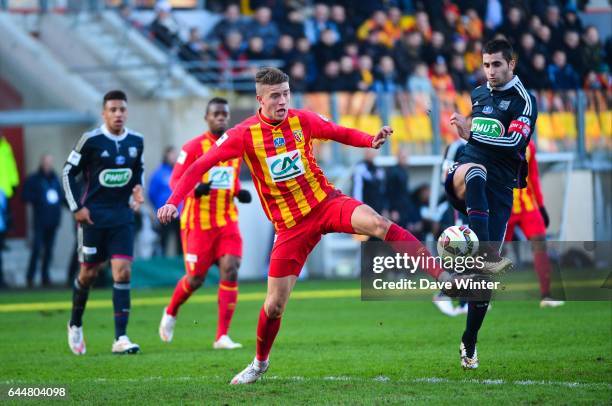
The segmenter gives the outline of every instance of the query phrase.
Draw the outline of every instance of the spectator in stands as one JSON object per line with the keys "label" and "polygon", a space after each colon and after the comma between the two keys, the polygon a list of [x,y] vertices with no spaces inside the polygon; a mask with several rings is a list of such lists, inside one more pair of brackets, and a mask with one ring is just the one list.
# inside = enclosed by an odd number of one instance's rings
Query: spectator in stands
{"label": "spectator in stands", "polygon": [[[7,202],[5,206],[4,215],[5,231],[2,233],[6,233],[11,228],[12,218],[10,207],[10,200],[14,195],[19,183],[19,174],[11,145],[2,133],[0,131],[0,190]],[[0,251],[4,249],[5,247],[3,235],[0,235]]]}
{"label": "spectator in stands", "polygon": [[404,34],[400,40],[395,45],[393,51],[393,55],[398,72],[398,80],[402,83],[406,83],[408,77],[413,71],[415,66],[423,60],[423,51],[422,36],[420,32],[416,31],[412,31]]}
{"label": "spectator in stands", "polygon": [[294,62],[290,67],[288,72],[290,77],[290,88],[292,93],[305,93],[307,90],[306,74],[306,70],[305,65],[301,62]]}
{"label": "spectator in stands", "polygon": [[355,166],[353,174],[352,191],[352,196],[356,199],[371,207],[379,213],[386,209],[386,198],[385,191],[386,175],[385,170],[374,163],[374,159],[378,152],[373,149],[366,149],[364,152],[364,159]]}
{"label": "spectator in stands", "polygon": [[525,31],[524,23],[523,14],[522,10],[517,6],[512,6],[508,11],[506,20],[500,28],[499,30],[512,44],[516,46],[516,41],[520,38],[521,34]]}
{"label": "spectator in stands", "polygon": [[551,4],[546,7],[545,22],[546,26],[550,29],[550,36],[552,44],[561,44],[563,40],[565,29],[563,21],[561,17],[559,6],[555,4]]}
{"label": "spectator in stands", "polygon": [[604,47],[600,40],[599,33],[596,27],[592,26],[588,26],[585,30],[583,37],[583,48],[585,65],[596,70],[602,70],[602,66],[606,61]]}
{"label": "spectator in stands", "polygon": [[372,31],[367,38],[367,40],[361,42],[361,48],[360,52],[361,54],[370,56],[375,63],[379,61],[384,55],[389,55],[391,52],[389,48],[385,45],[380,42],[380,34],[376,31]]}
{"label": "spectator in stands", "polygon": [[532,34],[536,35],[536,34],[541,26],[543,25],[539,16],[534,14],[529,18],[529,22],[528,26],[529,30]]}
{"label": "spectator in stands", "polygon": [[305,37],[299,37],[296,42],[296,55],[294,61],[303,63],[306,69],[306,81],[309,86],[316,80],[317,74],[317,64],[314,56],[311,50],[311,46],[309,40]]}
{"label": "spectator in stands", "polygon": [[473,41],[468,44],[466,53],[464,57],[465,61],[466,71],[471,74],[482,71],[481,67],[482,63],[482,41]]}
{"label": "spectator in stands", "polygon": [[359,65],[359,59],[360,57],[359,52],[359,48],[357,44],[353,42],[351,42],[344,45],[344,55],[349,57],[351,60],[355,69],[358,69]]}
{"label": "spectator in stands", "polygon": [[579,77],[577,73],[571,65],[567,64],[566,54],[562,50],[558,50],[553,53],[553,63],[548,66],[548,76],[553,90],[566,90],[577,89],[581,85]]}
{"label": "spectator in stands", "polygon": [[416,27],[417,31],[421,33],[423,39],[427,44],[431,40],[432,32],[433,32],[430,24],[428,15],[424,11],[420,11],[415,14]]}
{"label": "spectator in stands", "polygon": [[410,93],[424,95],[430,96],[433,91],[433,87],[430,78],[429,78],[427,65],[424,63],[418,63],[415,67],[414,72],[409,76],[407,84],[407,88]]}
{"label": "spectator in stands", "polygon": [[268,50],[273,50],[277,44],[280,34],[277,24],[271,20],[271,10],[267,7],[259,7],[255,13],[254,20],[250,23],[246,29],[246,32],[249,37],[257,36],[262,38],[264,42],[264,48]]}
{"label": "spectator in stands", "polygon": [[313,86],[313,90],[319,92],[332,92],[341,91],[341,84],[339,80],[340,67],[338,62],[334,60],[329,60],[325,65],[322,74],[319,74]]}
{"label": "spectator in stands", "polygon": [[360,91],[367,91],[371,90],[374,82],[373,67],[373,61],[371,57],[367,55],[362,55],[359,59],[359,68],[360,80],[358,86]]}
{"label": "spectator in stands", "polygon": [[409,219],[411,210],[413,210],[413,204],[409,190],[409,174],[408,161],[409,155],[406,148],[399,148],[397,155],[397,164],[388,168],[386,172],[386,185],[385,189],[386,193],[386,197],[389,213],[389,218],[394,222],[402,227],[406,227]]}
{"label": "spectator in stands", "polygon": [[38,260],[42,251],[43,255],[41,273],[42,286],[46,287],[50,286],[49,270],[53,255],[54,243],[61,217],[63,196],[62,189],[59,179],[53,169],[53,159],[51,155],[45,153],[40,160],[40,166],[36,172],[28,176],[23,186],[22,198],[24,202],[31,204],[33,217],[32,230],[33,235],[31,253],[26,278],[28,288],[33,286]]}
{"label": "spectator in stands", "polygon": [[444,7],[443,12],[443,19],[438,22],[438,24],[434,25],[434,29],[439,32],[447,39],[453,38],[457,32],[458,25],[460,16],[459,9],[456,4],[449,3]]}
{"label": "spectator in stands", "polygon": [[570,30],[578,32],[582,32],[583,28],[581,20],[579,19],[575,8],[567,7],[563,16],[563,22],[566,30]]}
{"label": "spectator in stands", "polygon": [[459,92],[471,92],[473,85],[470,80],[469,76],[465,69],[465,62],[463,56],[460,54],[453,54],[451,58],[450,69],[450,75],[455,89]]}
{"label": "spectator in stands", "polygon": [[377,42],[389,48],[391,48],[401,32],[396,31],[388,20],[385,12],[381,10],[376,10],[371,18],[370,18],[361,24],[357,31],[357,38],[362,41],[366,40],[375,35]]}
{"label": "spectator in stands", "polygon": [[329,20],[329,13],[330,15],[329,7],[326,4],[320,3],[314,5],[314,16],[306,20],[304,25],[305,35],[312,45],[320,41],[322,33],[327,30],[330,30],[335,33],[337,37],[339,36],[338,27],[334,22]]}
{"label": "spectator in stands", "polygon": [[156,16],[150,27],[150,30],[155,40],[168,49],[174,48],[180,46],[179,29],[179,25],[178,23],[171,14],[172,8],[168,1],[159,1],[155,7]]}
{"label": "spectator in stands", "polygon": [[545,54],[539,53],[535,53],[530,62],[530,68],[523,71],[520,76],[521,80],[526,88],[532,90],[542,90],[551,88],[551,83],[548,76]]}
{"label": "spectator in stands", "polygon": [[[535,38],[533,36],[530,32],[524,32],[520,37],[519,45],[515,48],[518,56],[517,71],[519,74],[523,67],[528,65],[532,59],[535,54],[539,51],[540,46],[536,44]],[[543,53],[541,49],[539,53]]]}
{"label": "spectator in stands", "polygon": [[[164,205],[171,193],[170,184],[170,179],[174,164],[176,163],[177,157],[176,148],[169,146],[165,148],[162,162],[158,168],[153,172],[148,189],[148,197],[155,211]],[[155,250],[155,254],[163,257],[167,256],[170,237],[176,241],[177,254],[181,252],[180,227],[180,220],[176,219],[167,225],[156,224],[154,228],[159,237],[159,244]]]}
{"label": "spectator in stands", "polygon": [[333,31],[328,29],[323,31],[321,34],[319,42],[313,46],[313,52],[316,63],[320,67],[325,66],[329,62],[338,58],[342,51],[341,45],[338,42],[338,35]]}
{"label": "spectator in stands", "polygon": [[213,60],[215,56],[209,47],[209,44],[203,40],[199,30],[197,27],[192,27],[189,33],[189,37],[188,41],[181,45],[178,56],[184,61],[188,62],[187,70],[196,76],[200,81],[206,81],[205,73],[210,69],[204,65],[212,60]]}
{"label": "spectator in stands", "polygon": [[339,36],[341,42],[345,43],[349,41],[353,41],[355,38],[355,29],[351,23],[347,19],[346,14],[346,10],[343,5],[338,4],[334,4],[331,8],[331,21],[336,25]]}
{"label": "spectator in stands", "polygon": [[221,73],[226,76],[232,76],[233,74],[237,74],[244,70],[247,60],[247,56],[243,44],[243,36],[237,31],[230,31],[227,35],[223,44],[219,48],[217,54],[217,59],[221,66]]}
{"label": "spectator in stands", "polygon": [[500,0],[488,0],[487,5],[485,19],[485,26],[488,30],[493,31],[497,29],[503,22],[503,12],[502,5]]}
{"label": "spectator in stands", "polygon": [[260,36],[254,36],[249,38],[247,51],[246,52],[246,57],[248,61],[260,61],[270,59],[271,55],[267,52],[265,48],[264,41]]}
{"label": "spectator in stands", "polygon": [[282,34],[288,35],[295,39],[305,36],[304,19],[304,13],[300,10],[290,10],[285,21],[281,24],[279,26]]}
{"label": "spectator in stands", "polygon": [[585,76],[584,84],[583,88],[586,90],[607,90],[611,85],[607,82],[609,81],[607,73],[598,73],[593,70],[589,70]]}
{"label": "spectator in stands", "polygon": [[213,46],[218,47],[223,43],[230,32],[237,32],[244,35],[249,21],[241,16],[239,6],[233,3],[228,5],[225,11],[224,16],[214,27],[208,35],[207,40],[211,41]]}
{"label": "spectator in stands", "polygon": [[392,56],[383,56],[380,60],[377,69],[375,77],[374,86],[374,91],[380,92],[393,93],[401,89],[398,83],[397,76],[395,70],[395,65]]}
{"label": "spectator in stands", "polygon": [[[546,56],[548,58],[550,57],[553,46],[553,42],[551,40],[551,31],[549,27],[545,25],[541,25],[538,29],[536,33],[536,37],[541,50]],[[561,41],[557,44],[561,45]]]}
{"label": "spectator in stands", "polygon": [[[430,65],[436,62],[439,57],[447,58],[447,50],[445,46],[445,38],[443,34],[438,31],[433,31],[431,38],[431,42],[425,47],[424,52],[424,58],[426,62]],[[479,56],[480,60],[482,57],[480,54]]]}
{"label": "spectator in stands", "polygon": [[391,45],[392,47],[400,39],[403,33],[414,27],[414,17],[406,15],[404,16],[399,8],[395,6],[390,6],[387,12],[387,16],[386,29],[393,41]]}
{"label": "spectator in stands", "polygon": [[458,28],[458,33],[464,37],[470,40],[478,40],[482,39],[483,35],[484,28],[484,24],[482,20],[475,9],[469,8],[466,12],[465,16],[461,18],[459,27]]}
{"label": "spectator in stands", "polygon": [[339,79],[340,85],[340,90],[345,91],[353,92],[358,90],[360,80],[361,80],[359,72],[356,70],[352,60],[350,56],[344,55],[340,60],[340,75]]}
{"label": "spectator in stands", "polygon": [[283,34],[280,38],[274,54],[274,59],[282,60],[283,64],[282,68],[285,68],[292,64],[297,57],[297,53],[294,46],[294,38],[287,34]]}
{"label": "spectator in stands", "polygon": [[440,56],[436,60],[433,66],[431,77],[431,82],[434,89],[437,92],[443,93],[454,92],[455,88],[451,77],[448,71],[447,63],[444,58]]}
{"label": "spectator in stands", "polygon": [[576,71],[581,78],[584,76],[588,67],[585,62],[584,52],[580,45],[580,37],[578,32],[569,30],[565,32],[564,39],[564,45],[563,49],[569,61],[572,66]]}

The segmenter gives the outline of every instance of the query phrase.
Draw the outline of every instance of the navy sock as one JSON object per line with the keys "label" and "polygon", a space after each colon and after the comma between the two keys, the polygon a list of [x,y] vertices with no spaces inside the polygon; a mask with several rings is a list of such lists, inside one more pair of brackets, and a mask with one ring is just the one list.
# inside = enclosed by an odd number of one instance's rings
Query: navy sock
{"label": "navy sock", "polygon": [[114,311],[115,333],[115,337],[116,339],[123,335],[126,335],[126,329],[127,327],[130,309],[130,282],[115,282],[113,286],[113,303]]}
{"label": "navy sock", "polygon": [[481,327],[487,312],[489,303],[488,301],[480,301],[476,302],[468,302],[468,311],[466,324],[466,328],[462,337],[462,341],[465,345],[468,357],[472,357],[474,353],[477,340],[478,332]]}
{"label": "navy sock", "polygon": [[466,190],[465,197],[470,228],[475,232],[480,242],[489,241],[489,212],[488,203],[486,195],[486,171],[479,167],[473,166],[466,172],[465,179]]}
{"label": "navy sock", "polygon": [[82,318],[88,298],[89,288],[82,286],[77,277],[74,281],[73,288],[73,300],[71,316],[70,322],[70,326],[82,327]]}

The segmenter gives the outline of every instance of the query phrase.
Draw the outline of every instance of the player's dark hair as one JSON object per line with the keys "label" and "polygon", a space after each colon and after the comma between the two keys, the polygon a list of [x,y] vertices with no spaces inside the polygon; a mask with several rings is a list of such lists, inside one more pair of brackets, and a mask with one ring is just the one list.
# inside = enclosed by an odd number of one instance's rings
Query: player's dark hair
{"label": "player's dark hair", "polygon": [[256,85],[275,85],[287,82],[289,81],[289,76],[285,73],[277,68],[271,67],[264,67],[259,69],[256,73],[255,78]]}
{"label": "player's dark hair", "polygon": [[218,97],[214,97],[207,103],[206,112],[206,114],[208,114],[210,107],[215,104],[229,105],[229,102],[224,98]]}
{"label": "player's dark hair", "polygon": [[122,100],[126,102],[127,104],[127,97],[126,95],[123,91],[119,90],[113,90],[106,93],[103,98],[103,107],[105,106],[107,101],[114,100]]}
{"label": "player's dark hair", "polygon": [[495,39],[486,43],[482,50],[482,54],[493,54],[501,52],[504,59],[509,63],[514,57],[514,53],[512,45],[507,40],[503,39]]}

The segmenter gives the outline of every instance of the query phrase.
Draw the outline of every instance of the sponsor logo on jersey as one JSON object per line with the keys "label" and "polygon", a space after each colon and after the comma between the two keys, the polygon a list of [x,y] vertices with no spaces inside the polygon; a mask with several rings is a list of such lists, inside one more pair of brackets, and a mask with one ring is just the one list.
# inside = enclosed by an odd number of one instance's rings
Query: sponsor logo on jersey
{"label": "sponsor logo on jersey", "polygon": [[118,155],[117,157],[116,155],[115,161],[116,165],[124,165],[126,161],[126,158],[124,156],[120,155]]}
{"label": "sponsor logo on jersey", "polygon": [[510,104],[510,100],[503,100],[498,104],[499,109],[504,111],[507,110]]}
{"label": "sponsor logo on jersey", "polygon": [[130,157],[135,158],[137,156],[137,152],[138,152],[136,147],[129,147],[128,149],[128,153]]}
{"label": "sponsor logo on jersey", "polygon": [[129,168],[121,168],[117,169],[106,169],[99,173],[99,180],[100,184],[106,187],[122,187],[128,184],[132,176],[132,170]]}
{"label": "sponsor logo on jersey", "polygon": [[187,152],[183,150],[181,150],[179,154],[177,159],[177,163],[182,164],[180,165],[184,164],[187,157]]}
{"label": "sponsor logo on jersey", "polygon": [[209,181],[212,182],[211,189],[231,189],[234,179],[234,168],[230,166],[214,166],[209,172]]}
{"label": "sponsor logo on jersey", "polygon": [[491,114],[493,111],[493,107],[488,105],[483,108],[483,113],[486,114]]}
{"label": "sponsor logo on jersey", "polygon": [[104,157],[109,157],[110,155],[107,150],[105,150],[101,153],[101,157],[106,158]]}
{"label": "sponsor logo on jersey", "polygon": [[475,134],[492,137],[503,137],[505,133],[505,128],[499,120],[491,118],[485,117],[475,117],[472,121],[472,125],[470,131]]}
{"label": "sponsor logo on jersey", "polygon": [[303,142],[303,133],[301,129],[298,129],[293,131],[293,135],[296,142]]}
{"label": "sponsor logo on jersey", "polygon": [[227,133],[225,133],[214,143],[218,146],[222,146],[220,145],[225,142],[229,137]]}
{"label": "sponsor logo on jersey", "polygon": [[296,177],[305,173],[305,169],[301,160],[301,155],[299,150],[292,151],[266,158],[266,162],[273,181],[276,182],[280,182],[295,178]]}
{"label": "sponsor logo on jersey", "polygon": [[185,256],[185,258],[186,262],[195,263],[197,262],[198,258],[199,257],[195,254],[187,253]]}

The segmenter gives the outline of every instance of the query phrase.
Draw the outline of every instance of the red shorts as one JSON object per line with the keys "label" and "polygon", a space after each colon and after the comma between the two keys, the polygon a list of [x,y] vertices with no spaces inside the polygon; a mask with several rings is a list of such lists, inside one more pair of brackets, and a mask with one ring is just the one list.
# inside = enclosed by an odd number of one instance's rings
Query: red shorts
{"label": "red shorts", "polygon": [[201,276],[205,274],[212,265],[218,261],[218,259],[225,255],[230,255],[242,257],[242,240],[237,222],[231,223],[226,226],[207,230],[182,230],[181,234],[184,256],[186,270],[188,274]]}
{"label": "red shorts", "polygon": [[351,217],[355,209],[363,203],[336,191],[331,194],[319,204],[305,217],[297,224],[291,228],[277,232],[271,254],[269,276],[274,277],[282,277],[299,274],[308,256],[324,234],[335,232],[355,234],[354,230],[351,224]]}
{"label": "red shorts", "polygon": [[516,226],[520,227],[527,239],[530,239],[535,236],[546,234],[546,228],[541,214],[537,209],[532,211],[525,212],[518,214],[512,214],[509,220],[505,237],[505,241],[512,241],[514,230]]}

